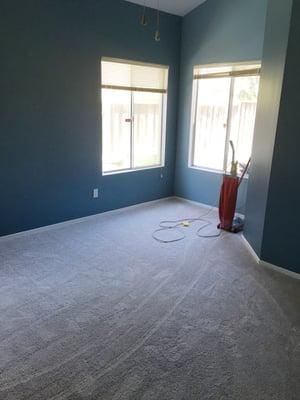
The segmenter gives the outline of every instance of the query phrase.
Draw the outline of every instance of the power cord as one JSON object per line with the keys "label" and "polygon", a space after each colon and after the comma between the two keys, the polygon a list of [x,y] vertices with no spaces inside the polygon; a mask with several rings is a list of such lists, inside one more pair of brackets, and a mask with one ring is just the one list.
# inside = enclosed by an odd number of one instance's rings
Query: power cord
{"label": "power cord", "polygon": [[[180,241],[186,238],[186,235],[182,232],[181,228],[187,228],[193,223],[201,221],[206,223],[197,230],[196,235],[202,238],[215,238],[221,236],[221,231],[216,234],[208,235],[201,234],[200,232],[212,224],[212,222],[203,218],[210,214],[214,210],[214,206],[205,213],[195,218],[190,218],[175,220],[167,220],[159,222],[159,228],[155,230],[152,234],[153,239],[161,243],[171,243]],[[166,230],[173,230],[180,233],[180,237],[173,239],[163,239],[159,238],[157,234],[160,232],[168,231]]]}

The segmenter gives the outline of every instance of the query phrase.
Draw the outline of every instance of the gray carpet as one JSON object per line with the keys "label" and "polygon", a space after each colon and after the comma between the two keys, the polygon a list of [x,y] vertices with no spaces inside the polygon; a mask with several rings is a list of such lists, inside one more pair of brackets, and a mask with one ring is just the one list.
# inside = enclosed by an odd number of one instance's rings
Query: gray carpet
{"label": "gray carpet", "polygon": [[[299,281],[257,266],[245,248],[239,236],[226,234],[217,239],[200,239],[194,234],[199,224],[185,230],[187,237],[184,241],[166,245],[154,241],[150,235],[161,219],[196,216],[206,211],[200,207],[175,198],[95,217],[87,221],[0,242],[0,399],[11,400],[27,399],[34,400],[84,399],[139,400],[219,400],[223,399],[256,400],[299,400],[300,347],[299,342]],[[209,216],[214,221],[216,215]]]}

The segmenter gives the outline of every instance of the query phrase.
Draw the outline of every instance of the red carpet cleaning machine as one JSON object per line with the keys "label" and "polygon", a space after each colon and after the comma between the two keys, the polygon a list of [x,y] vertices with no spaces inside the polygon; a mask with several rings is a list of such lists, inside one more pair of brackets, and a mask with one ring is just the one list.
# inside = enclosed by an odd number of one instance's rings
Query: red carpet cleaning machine
{"label": "red carpet cleaning machine", "polygon": [[220,223],[217,228],[235,233],[242,231],[244,226],[244,222],[241,218],[237,217],[235,219],[235,212],[239,186],[240,186],[247,171],[250,164],[251,159],[250,158],[245,168],[241,177],[237,177],[237,171],[238,163],[235,159],[235,151],[234,146],[231,140],[230,143],[232,150],[232,154],[231,170],[229,175],[225,173],[223,177],[223,181],[220,194],[219,205],[219,215]]}

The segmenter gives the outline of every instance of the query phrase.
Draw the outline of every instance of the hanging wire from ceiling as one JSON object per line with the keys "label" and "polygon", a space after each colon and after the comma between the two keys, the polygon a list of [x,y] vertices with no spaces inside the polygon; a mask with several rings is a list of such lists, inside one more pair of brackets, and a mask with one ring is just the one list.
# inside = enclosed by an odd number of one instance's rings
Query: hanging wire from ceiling
{"label": "hanging wire from ceiling", "polygon": [[[156,42],[160,42],[160,0],[157,0],[157,9],[156,24],[156,28],[154,38]],[[148,19],[146,13],[146,0],[144,0],[141,10],[141,14],[140,17],[139,22],[141,26],[147,26],[148,24]]]}
{"label": "hanging wire from ceiling", "polygon": [[140,18],[140,24],[143,26],[147,26],[148,23],[146,13],[146,0],[144,0],[144,3],[142,7],[142,12]]}
{"label": "hanging wire from ceiling", "polygon": [[154,36],[156,42],[159,42],[160,40],[160,0],[157,0],[157,25],[155,34],[155,38]]}

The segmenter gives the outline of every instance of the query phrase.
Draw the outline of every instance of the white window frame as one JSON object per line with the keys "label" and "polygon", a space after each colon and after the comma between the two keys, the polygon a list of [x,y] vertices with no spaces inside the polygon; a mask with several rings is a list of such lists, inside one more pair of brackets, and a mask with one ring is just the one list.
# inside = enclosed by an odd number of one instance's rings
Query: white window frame
{"label": "white window frame", "polygon": [[[194,159],[195,136],[196,122],[196,109],[198,101],[198,83],[196,79],[193,79],[191,108],[190,119],[189,149],[188,158],[188,168],[194,169],[196,170],[210,172],[218,174],[223,174],[226,172],[228,156],[229,148],[229,140],[231,121],[231,111],[233,98],[234,80],[233,76],[231,79],[230,86],[229,99],[228,112],[226,124],[226,129],[225,148],[224,155],[223,170],[194,165],[193,161]],[[213,64],[201,65],[202,68],[205,68],[243,66],[261,65],[261,61],[252,61],[248,62],[243,62],[220,64]],[[250,176],[246,173],[245,178],[247,178]],[[194,72],[194,68],[197,66],[193,66],[193,74]]]}
{"label": "white window frame", "polygon": [[[133,159],[133,135],[134,137],[133,128],[133,95],[134,91],[139,92],[138,90],[128,90],[131,96],[130,137],[131,137],[130,160],[131,167],[129,168],[107,171],[103,171],[103,134],[102,111],[102,94],[101,97],[101,166],[102,176],[119,174],[146,170],[157,169],[165,167],[166,134],[167,116],[168,92],[167,88],[166,93],[162,93],[162,113],[161,136],[160,163],[153,165],[146,166],[140,167],[132,167]],[[105,57],[101,57],[100,64],[100,72],[101,68],[102,61],[111,61],[119,63],[134,64],[144,66],[155,67],[159,67],[167,69],[168,79],[169,81],[169,66],[157,64],[136,61],[134,60],[121,59]],[[102,93],[102,85],[100,85],[100,89]]]}

